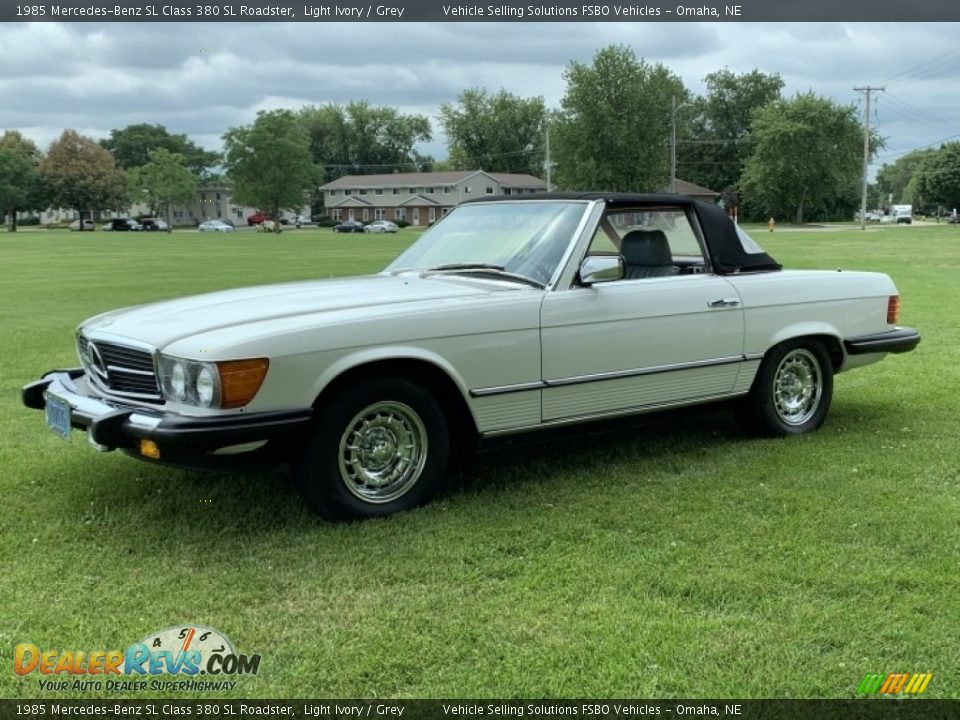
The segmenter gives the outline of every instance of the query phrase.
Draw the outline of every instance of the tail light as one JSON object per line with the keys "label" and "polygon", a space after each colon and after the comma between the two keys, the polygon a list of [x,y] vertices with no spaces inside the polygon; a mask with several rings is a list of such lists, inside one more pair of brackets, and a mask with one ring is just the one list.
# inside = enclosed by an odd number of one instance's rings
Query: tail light
{"label": "tail light", "polygon": [[900,316],[901,302],[899,295],[893,295],[888,298],[887,315],[887,324],[894,325],[898,324]]}

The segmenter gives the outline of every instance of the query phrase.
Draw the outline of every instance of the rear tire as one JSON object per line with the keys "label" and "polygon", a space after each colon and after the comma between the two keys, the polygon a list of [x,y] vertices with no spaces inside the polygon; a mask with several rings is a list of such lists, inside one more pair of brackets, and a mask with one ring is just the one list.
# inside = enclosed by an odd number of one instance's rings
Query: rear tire
{"label": "rear tire", "polygon": [[406,510],[428,501],[438,489],[446,468],[449,451],[449,433],[447,420],[433,396],[419,385],[402,378],[383,377],[360,380],[360,384],[344,387],[328,398],[321,399],[314,425],[302,451],[292,464],[293,483],[309,507],[327,520],[366,519]]}
{"label": "rear tire", "polygon": [[830,358],[822,343],[813,339],[799,339],[782,343],[768,352],[762,363],[749,394],[735,405],[735,415],[742,428],[750,434],[774,437],[798,435],[817,430],[824,423],[832,399],[833,385],[833,372]]}

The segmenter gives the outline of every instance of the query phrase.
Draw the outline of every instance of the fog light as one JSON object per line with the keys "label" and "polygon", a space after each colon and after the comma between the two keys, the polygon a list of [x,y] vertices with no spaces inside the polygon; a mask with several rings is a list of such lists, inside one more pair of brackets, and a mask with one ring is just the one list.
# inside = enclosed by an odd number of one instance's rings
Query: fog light
{"label": "fog light", "polygon": [[139,447],[141,455],[154,459],[160,459],[160,452],[158,446],[153,440],[141,439],[139,442]]}

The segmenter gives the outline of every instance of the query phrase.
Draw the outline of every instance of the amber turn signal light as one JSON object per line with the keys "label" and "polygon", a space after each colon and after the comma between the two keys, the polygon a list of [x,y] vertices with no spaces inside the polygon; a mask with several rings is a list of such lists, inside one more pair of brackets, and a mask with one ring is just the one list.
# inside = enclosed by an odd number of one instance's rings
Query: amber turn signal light
{"label": "amber turn signal light", "polygon": [[894,295],[889,297],[887,311],[887,323],[893,325],[898,324],[900,316],[901,302],[899,295]]}
{"label": "amber turn signal light", "polygon": [[161,455],[158,446],[154,441],[146,439],[141,439],[139,442],[139,449],[142,456],[154,459],[160,459]]}
{"label": "amber turn signal light", "polygon": [[221,408],[233,408],[245,406],[253,399],[262,384],[269,365],[269,360],[265,358],[256,359],[218,362],[217,367],[219,372],[221,387]]}

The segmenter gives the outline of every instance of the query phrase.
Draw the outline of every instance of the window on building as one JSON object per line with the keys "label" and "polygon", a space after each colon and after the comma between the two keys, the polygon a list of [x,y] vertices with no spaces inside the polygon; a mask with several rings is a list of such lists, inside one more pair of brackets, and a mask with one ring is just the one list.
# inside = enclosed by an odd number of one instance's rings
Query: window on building
{"label": "window on building", "polygon": [[435,192],[435,188],[433,187],[426,187],[425,190],[426,194],[434,194]]}
{"label": "window on building", "polygon": [[494,188],[489,186],[485,189],[486,194],[494,194]]}
{"label": "window on building", "polygon": [[366,190],[368,189],[360,189],[359,192],[360,195],[366,195],[368,191]]}
{"label": "window on building", "polygon": [[385,210],[382,208],[376,208],[374,211],[374,218],[377,220],[385,220]]}
{"label": "window on building", "polygon": [[444,216],[450,212],[450,208],[443,208],[441,212],[442,214],[442,216]]}
{"label": "window on building", "polygon": [[394,212],[394,216],[395,220],[405,221],[406,217],[406,208],[396,208]]}
{"label": "window on building", "polygon": [[432,223],[436,221],[436,208],[431,207],[429,210],[429,222]]}
{"label": "window on building", "polygon": [[352,195],[352,190],[348,189],[345,189],[344,191],[344,195],[347,196],[348,196]]}
{"label": "window on building", "polygon": [[470,194],[471,192],[471,187],[469,186],[464,186],[463,190],[464,194]]}
{"label": "window on building", "polygon": [[398,195],[400,193],[400,189],[398,188],[393,188],[392,190],[392,194],[394,195]]}
{"label": "window on building", "polygon": [[374,190],[375,195],[381,196],[385,193],[384,192],[382,188],[378,188]]}
{"label": "window on building", "polygon": [[337,195],[338,191],[332,189],[328,191],[330,197],[333,197]]}
{"label": "window on building", "polygon": [[362,220],[365,222],[369,220],[369,212],[367,208],[364,208],[362,212]]}
{"label": "window on building", "polygon": [[243,218],[243,212],[242,208],[236,208],[234,211],[235,216],[238,220]]}
{"label": "window on building", "polygon": [[332,219],[337,222],[341,222],[342,216],[342,210],[338,208],[332,210]]}
{"label": "window on building", "polygon": [[216,200],[219,201],[221,200],[221,195],[222,194],[218,193],[216,195]]}
{"label": "window on building", "polygon": [[452,189],[450,186],[444,186],[443,189],[443,193],[446,194],[450,194]]}
{"label": "window on building", "polygon": [[502,192],[503,192],[504,195],[511,195],[511,188],[504,188]]}

